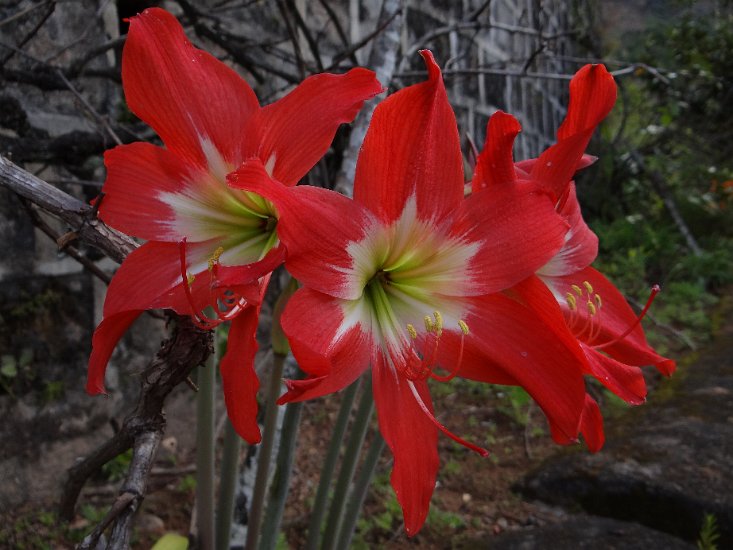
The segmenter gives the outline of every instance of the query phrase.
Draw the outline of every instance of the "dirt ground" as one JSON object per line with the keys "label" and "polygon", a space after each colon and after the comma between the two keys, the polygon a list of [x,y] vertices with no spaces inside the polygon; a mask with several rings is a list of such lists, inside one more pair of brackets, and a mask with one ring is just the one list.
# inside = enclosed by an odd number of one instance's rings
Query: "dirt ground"
{"label": "dirt ground", "polygon": [[[442,436],[439,440],[441,467],[428,521],[422,531],[409,540],[402,527],[401,514],[388,480],[392,456],[387,448],[383,454],[353,542],[353,547],[416,548],[456,548],[526,525],[558,520],[562,512],[522,501],[512,488],[513,484],[552,453],[563,451],[550,440],[542,413],[521,394],[506,394],[498,387],[490,387],[455,379],[450,385],[442,384],[433,391],[437,418],[457,434],[489,449],[491,456],[483,458]],[[38,503],[1,514],[4,520],[0,529],[0,548],[71,548],[102,517],[116,494],[125,464],[121,459],[86,486],[80,501],[77,517],[69,526],[57,522],[54,502]],[[151,478],[149,491],[138,518],[133,546],[146,549],[165,532],[187,533],[189,529],[195,483],[194,455],[190,434],[171,434],[160,450],[156,467]],[[308,520],[330,434],[339,406],[339,396],[333,396],[304,404],[294,472],[282,526],[289,548],[300,548],[305,541]],[[176,432],[184,428],[183,424],[171,426]]]}

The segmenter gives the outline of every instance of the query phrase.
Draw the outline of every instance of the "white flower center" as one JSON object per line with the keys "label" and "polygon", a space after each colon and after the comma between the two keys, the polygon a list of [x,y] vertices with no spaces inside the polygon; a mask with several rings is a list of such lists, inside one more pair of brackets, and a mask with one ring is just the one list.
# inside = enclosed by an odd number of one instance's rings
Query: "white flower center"
{"label": "white flower center", "polygon": [[344,319],[339,333],[343,334],[358,323],[363,330],[370,332],[378,351],[384,354],[396,366],[403,364],[414,351],[407,327],[423,326],[423,319],[437,311],[442,315],[445,330],[461,331],[459,321],[465,317],[469,263],[480,247],[477,243],[469,243],[449,234],[447,225],[418,219],[415,198],[411,197],[407,202],[401,216],[388,226],[375,222],[362,240],[350,243],[347,249],[354,262],[345,273],[349,283],[362,291],[360,296],[352,300],[342,300]]}
{"label": "white flower center", "polygon": [[189,242],[200,242],[214,240],[225,249],[220,259],[223,265],[233,265],[250,263],[258,260],[276,244],[277,238],[275,229],[277,216],[274,206],[268,201],[255,193],[231,189],[226,182],[226,175],[236,168],[235,163],[226,161],[207,138],[202,138],[201,143],[208,162],[208,170],[191,174],[180,192],[162,192],[159,199],[168,204],[175,213],[175,218],[170,223],[171,232],[181,236],[186,236]]}

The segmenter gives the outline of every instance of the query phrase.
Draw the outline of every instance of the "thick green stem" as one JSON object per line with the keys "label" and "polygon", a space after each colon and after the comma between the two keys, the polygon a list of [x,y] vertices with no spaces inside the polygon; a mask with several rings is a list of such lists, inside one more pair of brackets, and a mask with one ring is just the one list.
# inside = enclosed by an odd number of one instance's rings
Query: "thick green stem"
{"label": "thick green stem", "polygon": [[230,420],[227,418],[226,422],[220,474],[220,486],[216,520],[216,543],[217,550],[228,550],[230,546],[230,537],[239,464],[239,459],[241,444],[241,438],[236,432]]}
{"label": "thick green stem", "polygon": [[281,381],[286,356],[274,352],[273,357],[273,366],[269,382],[266,400],[265,419],[262,440],[257,458],[257,470],[247,528],[247,534],[245,550],[256,550],[260,526],[262,517],[269,474],[270,461],[276,435],[276,428],[278,411],[277,400],[280,391]]}
{"label": "thick green stem", "polygon": [[320,476],[319,483],[308,527],[308,537],[305,550],[317,550],[320,539],[320,530],[326,507],[330,487],[344,435],[350,416],[357,390],[359,386],[358,380],[344,390],[338,415]]}
{"label": "thick green stem", "polygon": [[349,547],[356,525],[358,519],[379,459],[385,447],[385,441],[377,429],[365,459],[348,499],[348,503],[344,515],[336,547],[345,549]]}
{"label": "thick green stem", "polygon": [[335,487],[325,531],[323,547],[324,550],[333,550],[336,546],[345,506],[345,500],[362,448],[374,407],[374,403],[372,395],[372,384],[370,372],[368,372],[363,383],[363,390],[347,444],[337,482]]}
{"label": "thick green stem", "polygon": [[267,510],[262,527],[262,538],[259,545],[259,550],[273,550],[276,546],[282,518],[289,487],[294,459],[300,420],[303,402],[288,404],[285,411],[281,432],[279,450],[276,465],[276,470],[271,487]]}
{"label": "thick green stem", "polygon": [[212,353],[207,361],[205,367],[198,370],[197,416],[196,431],[197,435],[196,456],[197,477],[196,482],[196,517],[198,548],[205,550],[214,550],[215,544],[214,495],[215,490],[214,473],[215,426],[214,397],[216,382],[217,353]]}

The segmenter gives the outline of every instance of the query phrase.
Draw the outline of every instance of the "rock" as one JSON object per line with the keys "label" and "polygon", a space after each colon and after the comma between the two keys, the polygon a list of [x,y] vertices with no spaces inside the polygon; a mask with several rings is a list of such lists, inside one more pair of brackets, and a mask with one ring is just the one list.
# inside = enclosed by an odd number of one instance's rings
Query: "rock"
{"label": "rock", "polygon": [[162,536],[166,530],[165,522],[159,517],[150,513],[141,513],[136,520],[136,526],[140,534],[159,536]]}
{"label": "rock", "polygon": [[733,484],[731,478],[729,457],[733,455],[733,425],[711,425],[695,419],[682,419],[665,427],[639,430],[623,441],[609,444],[607,449],[595,455],[566,456],[547,464],[525,483],[523,492],[535,498],[572,508],[580,508],[589,513],[637,522],[691,541],[698,538],[705,513],[714,513],[720,530],[722,548],[733,543]]}
{"label": "rock", "polygon": [[653,550],[657,549],[672,550],[693,550],[695,546],[672,536],[648,528],[638,524],[590,516],[577,516],[566,522],[542,526],[505,533],[497,537],[482,541],[466,541],[467,545],[460,548],[475,548],[480,547],[492,550],[553,550],[567,548],[578,550]]}
{"label": "rock", "polygon": [[706,514],[714,514],[720,538],[718,542],[720,548],[733,548],[733,425],[728,420],[733,414],[733,344],[733,324],[718,339],[716,345],[693,365],[684,369],[645,406],[631,410],[622,424],[609,431],[606,448],[597,454],[571,453],[551,459],[527,478],[519,488],[526,495],[547,502],[598,515],[636,522],[690,541],[697,540]]}

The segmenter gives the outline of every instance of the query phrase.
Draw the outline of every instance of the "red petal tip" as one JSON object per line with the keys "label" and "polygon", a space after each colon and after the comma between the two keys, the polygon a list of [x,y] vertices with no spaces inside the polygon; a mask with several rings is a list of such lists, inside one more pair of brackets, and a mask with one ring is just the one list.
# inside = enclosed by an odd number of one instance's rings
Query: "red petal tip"
{"label": "red petal tip", "polygon": [[425,62],[428,73],[429,79],[433,80],[441,76],[441,72],[440,68],[434,58],[432,51],[427,49],[419,50],[419,53],[423,58]]}
{"label": "red petal tip", "polygon": [[106,397],[110,396],[109,395],[106,391],[105,387],[103,386],[93,387],[87,387],[86,390],[87,394],[91,396],[102,395]]}

